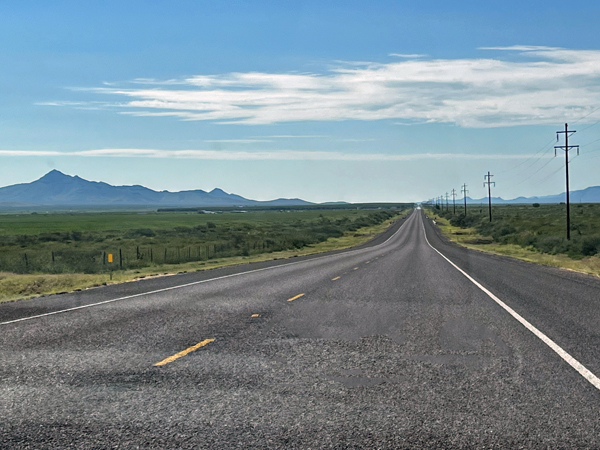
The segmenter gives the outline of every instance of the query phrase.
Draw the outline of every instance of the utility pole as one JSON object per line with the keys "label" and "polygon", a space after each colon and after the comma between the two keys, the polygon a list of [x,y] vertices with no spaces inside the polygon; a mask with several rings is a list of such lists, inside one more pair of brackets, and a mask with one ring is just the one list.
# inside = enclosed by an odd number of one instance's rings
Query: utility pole
{"label": "utility pole", "polygon": [[555,157],[556,155],[556,149],[561,149],[565,151],[565,157],[566,179],[566,198],[567,220],[567,239],[570,240],[570,211],[569,188],[569,173],[568,169],[569,159],[569,150],[577,148],[577,153],[579,156],[579,145],[569,146],[568,141],[569,136],[575,133],[575,130],[568,130],[568,125],[569,124],[565,123],[565,131],[557,131],[557,143],[559,139],[558,135],[564,133],[565,137],[565,146],[555,146]]}
{"label": "utility pole", "polygon": [[456,190],[454,189],[452,189],[452,192],[451,192],[453,200],[453,210],[454,216],[456,213],[456,206],[455,202],[456,198]]}
{"label": "utility pole", "polygon": [[488,194],[489,212],[489,221],[492,222],[492,217],[491,196],[491,185],[493,184],[495,188],[495,182],[491,182],[491,177],[493,177],[493,175],[491,175],[489,171],[488,171],[487,175],[484,175],[484,180],[488,179],[486,180],[488,181],[484,181],[483,186],[485,187],[487,183],[488,190]]}
{"label": "utility pole", "polygon": [[467,192],[468,194],[467,185],[465,184],[463,184],[461,191],[462,191],[464,199],[465,217],[467,216]]}
{"label": "utility pole", "polygon": [[449,194],[447,191],[445,195],[446,201],[446,211],[449,211],[448,202]]}

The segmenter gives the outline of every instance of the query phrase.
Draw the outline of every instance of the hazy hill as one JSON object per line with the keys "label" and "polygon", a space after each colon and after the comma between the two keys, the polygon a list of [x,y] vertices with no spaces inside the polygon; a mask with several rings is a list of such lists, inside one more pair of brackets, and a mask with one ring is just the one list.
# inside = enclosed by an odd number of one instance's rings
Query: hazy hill
{"label": "hazy hill", "polygon": [[[565,194],[564,192],[560,194],[536,197],[520,197],[506,200],[500,197],[492,197],[492,203],[499,204],[534,203],[556,203],[565,202]],[[575,203],[600,203],[600,186],[595,186],[580,190],[570,191],[570,202]],[[467,201],[469,204],[488,203],[488,198],[486,197],[478,199],[473,199],[467,196]],[[456,201],[462,203],[462,199]]]}
{"label": "hazy hill", "polygon": [[88,181],[77,176],[66,175],[57,170],[53,170],[34,182],[14,185],[0,188],[0,207],[46,206],[59,207],[68,206],[72,207],[93,206],[155,206],[166,207],[226,206],[281,205],[307,205],[311,203],[298,199],[278,199],[264,202],[247,199],[238,195],[227,193],[220,189],[216,188],[209,192],[198,190],[175,192],[163,191],[159,192],[139,185],[129,186],[115,186],[102,182],[96,182]]}

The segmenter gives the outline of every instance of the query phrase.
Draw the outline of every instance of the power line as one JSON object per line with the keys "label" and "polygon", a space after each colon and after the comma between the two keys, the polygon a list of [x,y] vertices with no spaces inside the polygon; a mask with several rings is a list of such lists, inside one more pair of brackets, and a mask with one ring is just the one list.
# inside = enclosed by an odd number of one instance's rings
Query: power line
{"label": "power line", "polygon": [[[545,150],[548,150],[544,153],[548,153],[548,152],[551,148],[551,144],[555,141],[552,139],[545,145],[533,155],[528,158],[527,158],[520,163],[515,166],[510,168],[503,171],[497,172],[497,174],[501,174],[504,173],[509,172],[521,166],[530,160],[534,158],[540,153]],[[541,155],[538,159],[536,159],[533,163],[526,167],[523,171],[530,167],[542,158],[545,155]],[[515,176],[519,173],[523,172],[519,170]]]}
{"label": "power line", "polygon": [[585,144],[581,144],[582,147],[589,145],[596,142],[600,141],[600,138],[599,138],[595,140],[587,143]]}
{"label": "power line", "polygon": [[548,162],[541,167],[536,171],[529,176],[522,180],[518,183],[515,186],[515,187],[520,185],[534,176],[547,166],[549,164],[553,161],[553,159],[549,159]]}
{"label": "power line", "polygon": [[599,110],[600,110],[600,107],[597,108],[593,110],[589,113],[581,117],[574,122],[572,123],[575,124],[579,122],[579,121],[584,119],[586,118],[595,112]]}
{"label": "power line", "polygon": [[[564,168],[564,164],[563,163],[560,167],[541,180],[537,183],[539,185],[557,173]],[[570,164],[574,162],[573,161],[579,157],[581,155],[576,155],[576,156],[570,159],[569,162]]]}
{"label": "power line", "polygon": [[537,183],[538,185],[541,184],[552,176],[554,175],[564,168],[564,164],[557,169],[553,172],[541,180]]}
{"label": "power line", "polygon": [[579,131],[582,132],[583,132],[599,124],[600,124],[600,120],[596,122],[595,123],[584,128]]}

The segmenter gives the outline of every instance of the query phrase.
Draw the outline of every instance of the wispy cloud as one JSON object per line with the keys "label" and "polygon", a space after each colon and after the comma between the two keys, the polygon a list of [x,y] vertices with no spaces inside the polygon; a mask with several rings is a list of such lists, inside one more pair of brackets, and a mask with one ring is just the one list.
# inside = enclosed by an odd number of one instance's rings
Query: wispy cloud
{"label": "wispy cloud", "polygon": [[411,54],[393,53],[389,53],[388,56],[404,58],[408,59],[423,58],[429,56],[426,54]]}
{"label": "wispy cloud", "polygon": [[266,139],[254,139],[251,138],[247,139],[218,139],[204,140],[204,142],[215,143],[240,143],[245,144],[258,143],[273,142],[272,140]]}
{"label": "wispy cloud", "polygon": [[536,155],[526,154],[480,154],[458,153],[425,153],[403,154],[373,153],[357,153],[318,151],[279,150],[275,151],[225,151],[192,149],[184,150],[143,149],[129,148],[113,148],[109,149],[98,149],[69,152],[48,151],[10,150],[0,150],[0,156],[24,157],[29,156],[83,157],[172,158],[186,159],[251,161],[252,160],[270,160],[289,161],[302,160],[325,161],[398,161],[433,160],[461,159],[476,160],[513,160],[526,159]]}
{"label": "wispy cloud", "polygon": [[106,87],[87,89],[90,92],[128,98],[119,108],[123,114],[154,117],[171,116],[186,120],[207,120],[219,123],[258,124],[305,121],[379,120],[390,119],[416,123],[450,123],[465,127],[490,127],[558,123],[579,118],[600,104],[600,50],[573,50],[561,48],[519,45],[508,47],[487,47],[480,50],[524,55],[529,58],[501,58],[445,59],[425,59],[422,55],[394,54],[407,60],[378,64],[354,62],[336,67],[324,74],[304,73],[273,73],[253,72],[216,75],[199,75],[179,80],[158,81],[149,79],[138,79],[128,88]]}
{"label": "wispy cloud", "polygon": [[263,138],[284,139],[303,139],[328,138],[331,136],[325,135],[268,135],[266,136],[256,136],[259,138]]}
{"label": "wispy cloud", "polygon": [[377,140],[373,138],[344,138],[342,139],[337,139],[338,141],[345,142],[372,142]]}

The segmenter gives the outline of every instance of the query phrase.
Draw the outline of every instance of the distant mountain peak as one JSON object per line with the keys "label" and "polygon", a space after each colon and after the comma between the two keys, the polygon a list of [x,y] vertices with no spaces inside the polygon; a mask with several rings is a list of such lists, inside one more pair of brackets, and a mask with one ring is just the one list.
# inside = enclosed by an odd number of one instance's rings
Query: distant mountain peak
{"label": "distant mountain peak", "polygon": [[115,186],[102,182],[94,182],[86,180],[78,176],[67,175],[57,170],[53,169],[38,180],[32,182],[0,188],[0,205],[16,204],[64,206],[70,205],[77,206],[120,205],[143,206],[163,206],[186,207],[261,205],[287,205],[310,204],[301,200],[295,199],[280,199],[269,202],[261,202],[244,198],[235,194],[229,194],[219,188],[215,188],[209,193],[202,190],[194,190],[178,192],[162,191],[158,192],[139,185],[131,186]]}
{"label": "distant mountain peak", "polygon": [[74,178],[61,172],[55,169],[53,169],[38,180],[45,180],[49,181],[54,180],[67,179]]}

